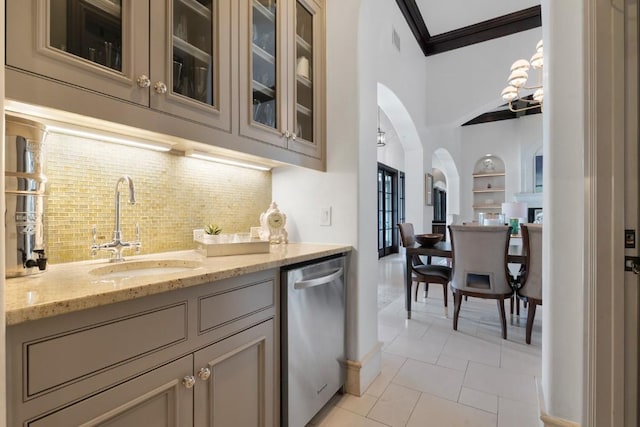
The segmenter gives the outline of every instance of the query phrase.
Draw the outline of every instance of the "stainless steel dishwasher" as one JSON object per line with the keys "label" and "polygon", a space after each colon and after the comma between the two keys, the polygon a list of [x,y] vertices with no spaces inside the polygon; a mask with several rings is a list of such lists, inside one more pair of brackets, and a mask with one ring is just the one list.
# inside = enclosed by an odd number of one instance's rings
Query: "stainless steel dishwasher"
{"label": "stainless steel dishwasher", "polygon": [[346,256],[339,255],[310,263],[290,266],[282,269],[281,334],[282,412],[282,425],[286,427],[304,427],[308,422],[344,384],[346,376],[345,359],[345,281]]}

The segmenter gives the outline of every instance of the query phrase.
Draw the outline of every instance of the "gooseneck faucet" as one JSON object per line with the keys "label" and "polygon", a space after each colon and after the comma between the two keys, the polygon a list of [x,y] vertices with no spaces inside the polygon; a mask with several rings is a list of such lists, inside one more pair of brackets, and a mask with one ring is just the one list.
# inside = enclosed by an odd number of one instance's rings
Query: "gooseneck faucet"
{"label": "gooseneck faucet", "polygon": [[120,187],[120,183],[126,183],[129,188],[129,203],[133,205],[136,203],[135,193],[135,189],[133,181],[128,175],[124,175],[118,179],[115,188],[115,221],[112,241],[107,243],[97,244],[97,227],[93,226],[93,243],[90,248],[93,256],[97,255],[97,250],[107,250],[113,253],[110,262],[120,262],[124,261],[122,254],[122,250],[126,248],[135,248],[137,253],[142,246],[139,237],[139,227],[137,223],[135,228],[136,238],[135,242],[129,242],[123,241],[121,228]]}

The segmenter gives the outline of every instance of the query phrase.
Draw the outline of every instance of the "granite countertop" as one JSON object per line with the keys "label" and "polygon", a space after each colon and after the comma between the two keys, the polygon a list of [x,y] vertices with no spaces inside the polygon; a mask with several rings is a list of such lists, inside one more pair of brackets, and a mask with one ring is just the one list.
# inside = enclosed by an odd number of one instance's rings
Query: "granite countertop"
{"label": "granite countertop", "polygon": [[110,265],[106,259],[51,265],[43,274],[7,279],[5,289],[6,324],[11,325],[151,295],[279,267],[351,251],[351,246],[318,244],[291,243],[284,245],[271,245],[269,253],[213,257],[207,257],[197,250],[179,251],[127,257],[125,262],[148,260],[183,260],[187,262],[199,262],[199,267],[183,271],[143,276],[105,279],[90,273],[93,269]]}

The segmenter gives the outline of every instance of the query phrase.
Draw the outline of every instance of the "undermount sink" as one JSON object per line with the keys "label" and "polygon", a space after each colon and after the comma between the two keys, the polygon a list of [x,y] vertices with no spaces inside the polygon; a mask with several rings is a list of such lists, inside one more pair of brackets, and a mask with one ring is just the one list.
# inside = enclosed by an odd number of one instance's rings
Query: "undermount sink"
{"label": "undermount sink", "polygon": [[91,275],[97,276],[102,279],[118,279],[147,276],[163,275],[188,271],[197,268],[201,266],[201,262],[185,260],[165,260],[151,260],[129,261],[101,266],[90,271]]}

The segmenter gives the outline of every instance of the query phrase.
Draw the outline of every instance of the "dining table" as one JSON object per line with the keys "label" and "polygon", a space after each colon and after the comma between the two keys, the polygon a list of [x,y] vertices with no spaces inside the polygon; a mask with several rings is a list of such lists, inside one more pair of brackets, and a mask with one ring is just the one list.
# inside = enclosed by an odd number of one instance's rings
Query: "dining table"
{"label": "dining table", "polygon": [[[416,243],[412,246],[405,247],[406,253],[404,276],[405,282],[405,306],[407,313],[407,319],[411,319],[411,298],[412,276],[412,257],[416,255],[432,257],[452,258],[452,250],[450,241],[441,241],[431,245],[420,245]],[[510,244],[507,255],[507,263],[512,264],[525,264],[526,258],[522,245]]]}

